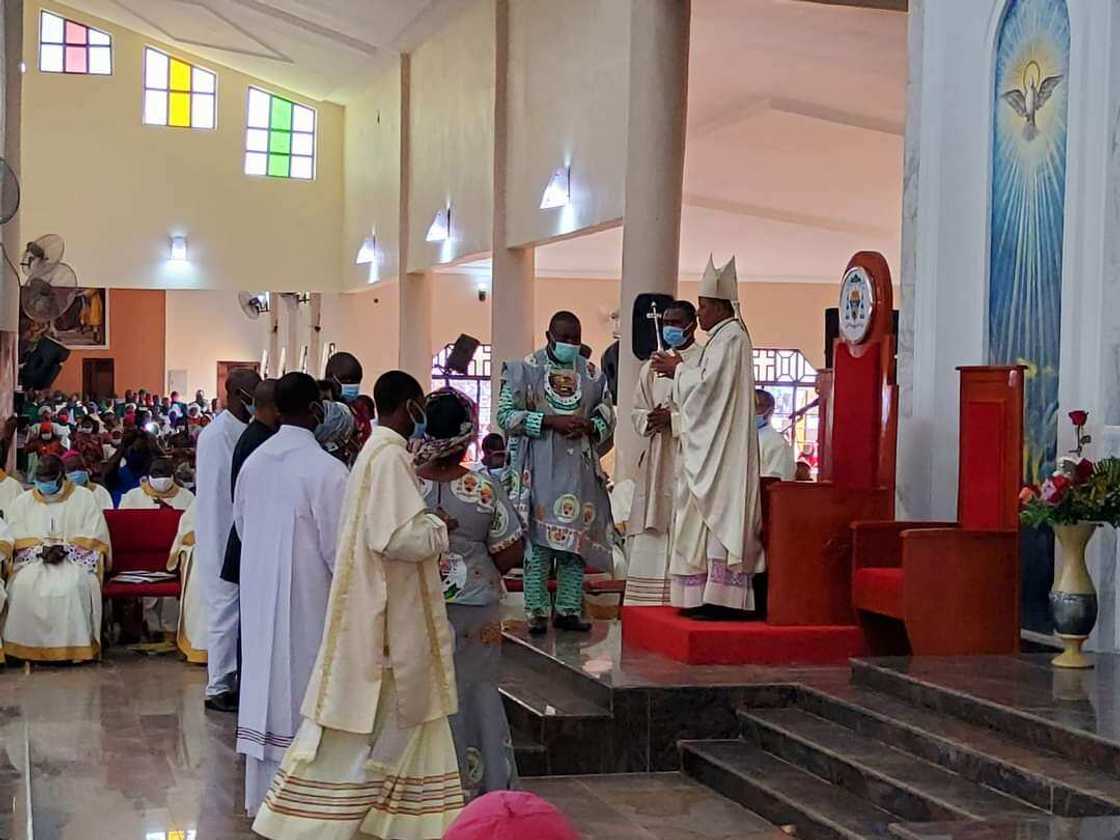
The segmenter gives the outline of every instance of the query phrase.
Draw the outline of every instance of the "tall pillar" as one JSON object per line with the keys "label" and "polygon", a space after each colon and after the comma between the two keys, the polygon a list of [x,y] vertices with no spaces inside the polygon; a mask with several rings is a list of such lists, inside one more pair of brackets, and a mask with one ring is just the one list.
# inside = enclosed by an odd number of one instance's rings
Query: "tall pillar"
{"label": "tall pillar", "polygon": [[313,376],[319,379],[325,361],[322,357],[321,325],[322,319],[322,293],[315,292],[310,294],[308,309],[309,318],[308,329],[308,357],[307,370]]}
{"label": "tall pillar", "polygon": [[268,356],[268,370],[260,375],[277,379],[282,373],[280,362],[280,309],[282,302],[279,293],[270,293]]}
{"label": "tall pillar", "polygon": [[496,422],[497,398],[503,361],[522,358],[532,351],[534,344],[534,306],[535,252],[533,248],[507,248],[507,235],[508,51],[508,0],[496,0],[495,134],[493,173],[493,239],[490,311],[492,355],[492,382],[491,423]]}
{"label": "tall pillar", "polygon": [[[3,100],[0,106],[0,153],[18,176],[21,174],[20,155],[22,77],[21,63],[23,55],[23,19],[24,5],[22,0],[6,0],[2,4],[2,33],[0,37],[0,71],[3,75],[0,84]],[[0,265],[0,369],[0,417],[7,418],[14,412],[14,395],[17,382],[19,299],[19,280],[6,266]],[[2,238],[5,250],[16,259],[23,247],[20,228],[20,218],[18,214],[3,227]],[[15,465],[15,446],[10,446],[8,454],[8,461],[0,466],[11,471]]]}
{"label": "tall pillar", "polygon": [[432,364],[432,337],[431,310],[433,277],[430,272],[413,272],[402,275],[400,282],[399,307],[400,317],[399,346],[399,361],[401,369],[414,377],[426,392],[429,390]]}
{"label": "tall pillar", "polygon": [[679,245],[684,162],[690,23],[690,0],[631,0],[627,153],[620,316],[621,327],[616,479],[632,478],[640,445],[629,419],[640,362],[633,354],[631,343],[632,308],[637,295],[646,291],[676,295],[679,267]]}

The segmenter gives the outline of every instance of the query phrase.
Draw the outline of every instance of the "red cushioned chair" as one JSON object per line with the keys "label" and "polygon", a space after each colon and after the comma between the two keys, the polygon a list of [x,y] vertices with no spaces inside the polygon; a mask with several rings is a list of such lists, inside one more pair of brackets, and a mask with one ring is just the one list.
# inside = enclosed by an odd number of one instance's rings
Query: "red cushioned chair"
{"label": "red cushioned chair", "polygon": [[873,651],[879,654],[949,655],[1006,654],[1018,651],[1020,595],[1018,499],[1023,471],[1023,427],[1024,375],[1021,367],[961,367],[958,521],[952,522],[869,521],[853,523],[852,600]]}
{"label": "red cushioned chair", "polygon": [[156,597],[168,597],[179,598],[181,594],[181,583],[178,579],[165,582],[140,584],[114,582],[114,576],[124,572],[137,571],[166,571],[169,554],[177,533],[181,511],[166,508],[143,510],[112,510],[104,512],[111,541],[112,567],[102,591],[106,600],[125,598]]}

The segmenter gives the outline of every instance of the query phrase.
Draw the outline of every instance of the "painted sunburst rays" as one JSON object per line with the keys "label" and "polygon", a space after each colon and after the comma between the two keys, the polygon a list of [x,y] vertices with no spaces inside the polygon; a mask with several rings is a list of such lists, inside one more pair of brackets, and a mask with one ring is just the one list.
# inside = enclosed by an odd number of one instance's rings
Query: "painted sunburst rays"
{"label": "painted sunburst rays", "polygon": [[1068,82],[1069,22],[1064,0],[1010,0],[998,34],[993,99],[991,226],[988,322],[989,360],[994,363],[1024,363],[1028,368],[1026,395],[1026,470],[1032,480],[1047,471],[1055,458],[1065,197]]}

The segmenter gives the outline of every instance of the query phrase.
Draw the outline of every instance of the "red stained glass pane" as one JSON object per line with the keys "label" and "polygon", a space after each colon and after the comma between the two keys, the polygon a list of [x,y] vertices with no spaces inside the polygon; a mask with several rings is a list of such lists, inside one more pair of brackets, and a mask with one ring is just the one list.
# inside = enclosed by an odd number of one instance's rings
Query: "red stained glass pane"
{"label": "red stained glass pane", "polygon": [[68,44],[86,44],[88,35],[87,27],[71,21],[66,21],[65,28],[65,42]]}
{"label": "red stained glass pane", "polygon": [[65,72],[70,73],[87,73],[87,48],[83,46],[75,47],[67,46],[65,57]]}

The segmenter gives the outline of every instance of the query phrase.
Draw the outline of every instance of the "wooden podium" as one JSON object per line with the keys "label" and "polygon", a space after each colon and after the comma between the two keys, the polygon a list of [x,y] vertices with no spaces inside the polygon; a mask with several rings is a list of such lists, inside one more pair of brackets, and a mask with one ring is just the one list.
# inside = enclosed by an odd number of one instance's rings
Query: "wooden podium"
{"label": "wooden podium", "polygon": [[822,405],[826,406],[824,454],[831,479],[817,483],[781,482],[765,485],[766,508],[765,533],[769,578],[768,624],[784,626],[836,626],[856,623],[851,600],[851,522],[893,517],[897,399],[895,376],[895,338],[892,331],[893,295],[889,268],[882,254],[861,251],[852,258],[843,277],[841,307],[841,338],[836,339],[830,392],[822,394]]}

